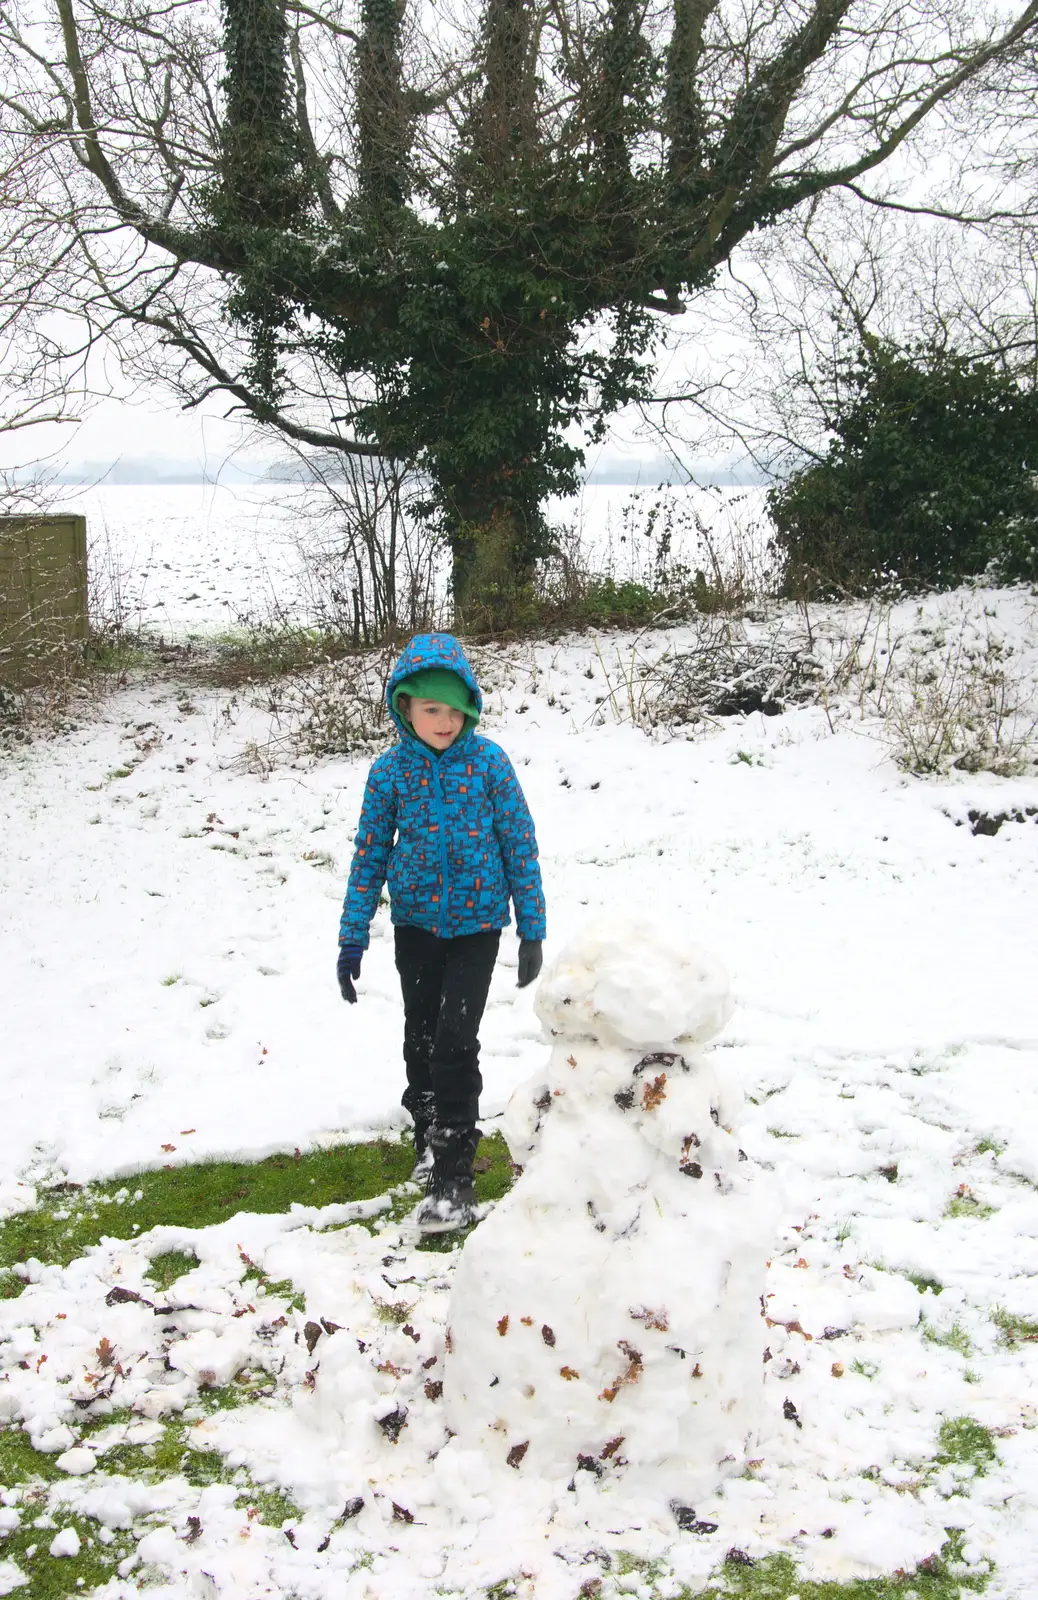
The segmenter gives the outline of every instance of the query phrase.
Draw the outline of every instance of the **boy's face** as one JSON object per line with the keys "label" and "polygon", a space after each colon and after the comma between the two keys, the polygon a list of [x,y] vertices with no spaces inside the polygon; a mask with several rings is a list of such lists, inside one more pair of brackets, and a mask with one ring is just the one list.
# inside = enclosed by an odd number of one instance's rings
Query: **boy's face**
{"label": "boy's face", "polygon": [[413,698],[410,702],[408,717],[416,735],[422,742],[436,750],[446,750],[457,738],[465,725],[465,717],[463,712],[438,701]]}

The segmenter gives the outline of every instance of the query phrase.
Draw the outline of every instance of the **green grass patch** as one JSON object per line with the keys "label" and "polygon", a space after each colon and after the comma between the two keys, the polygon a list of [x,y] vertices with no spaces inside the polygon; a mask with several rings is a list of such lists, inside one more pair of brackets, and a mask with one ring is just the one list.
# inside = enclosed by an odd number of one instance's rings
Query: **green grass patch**
{"label": "green grass patch", "polygon": [[[32,1525],[34,1517],[48,1514],[43,1497],[38,1502],[18,1505],[23,1517],[23,1525],[0,1541],[0,1560],[15,1562],[28,1579],[28,1585],[10,1591],[17,1597],[25,1596],[35,1600],[60,1600],[99,1588],[115,1579],[119,1563],[135,1550],[135,1541],[130,1531],[116,1530],[111,1543],[105,1544],[98,1537],[100,1525],[59,1509],[54,1518],[54,1527],[37,1528]],[[73,1557],[51,1557],[48,1550],[57,1532],[73,1527],[80,1538],[80,1553]]]}
{"label": "green grass patch", "polygon": [[298,1508],[288,1495],[279,1490],[254,1489],[239,1498],[238,1504],[256,1512],[260,1521],[270,1527],[279,1528],[287,1521],[298,1521],[301,1515]]}
{"label": "green grass patch", "polygon": [[379,1321],[389,1324],[402,1325],[408,1321],[414,1308],[413,1303],[399,1302],[393,1302],[374,1296],[373,1302]]}
{"label": "green grass patch", "polygon": [[[8,1537],[0,1537],[0,1560],[14,1560],[30,1580],[29,1586],[13,1591],[40,1600],[55,1600],[103,1585],[115,1577],[118,1563],[136,1549],[136,1539],[130,1530],[118,1531],[107,1546],[99,1537],[100,1526],[91,1520],[68,1514],[59,1505],[51,1512],[48,1505],[50,1484],[66,1480],[52,1456],[35,1453],[23,1431],[0,1428],[0,1480],[9,1488],[21,1488],[17,1503],[23,1525]],[[275,1529],[300,1516],[298,1508],[284,1492],[256,1486],[242,1469],[231,1470],[218,1451],[193,1448],[191,1422],[178,1417],[165,1426],[162,1437],[152,1445],[117,1445],[99,1456],[100,1472],[154,1482],[180,1476],[199,1489],[218,1483],[232,1483],[238,1488],[237,1505]],[[82,1544],[76,1557],[51,1557],[48,1549],[57,1531],[73,1525]],[[130,1412],[118,1411],[85,1428],[82,1442],[115,1423],[130,1420]],[[221,1403],[226,1391],[211,1391],[205,1398],[208,1410]],[[35,1517],[51,1515],[55,1526],[43,1529],[32,1526]],[[137,1538],[146,1529],[137,1527]]]}
{"label": "green grass patch", "polygon": [[746,1566],[730,1560],[725,1562],[722,1579],[700,1592],[697,1600],[785,1600],[788,1595],[799,1595],[800,1600],[904,1600],[913,1593],[919,1600],[960,1600],[961,1591],[980,1593],[987,1583],[987,1576],[962,1572],[960,1565],[964,1535],[957,1530],[946,1530],[948,1536],[942,1547],[910,1574],[898,1574],[886,1578],[839,1582],[814,1582],[800,1577],[792,1560],[783,1554],[767,1557]]}
{"label": "green grass patch", "polygon": [[938,1435],[938,1451],[934,1461],[938,1468],[955,1464],[972,1466],[978,1476],[983,1476],[991,1465],[999,1459],[991,1431],[970,1417],[960,1417],[946,1420],[941,1424]]}
{"label": "green grass patch", "polygon": [[956,1320],[949,1329],[939,1329],[922,1319],[922,1336],[927,1342],[954,1350],[967,1359],[973,1352],[973,1346],[966,1332]]}
{"label": "green grass patch", "polygon": [[1011,1347],[1024,1342],[1038,1342],[1038,1322],[1026,1318],[1013,1315],[1002,1308],[996,1308],[992,1313],[991,1319],[999,1331],[999,1343]]}
{"label": "green grass patch", "polygon": [[87,643],[83,662],[88,672],[103,674],[120,673],[155,665],[156,661],[156,651],[149,641],[128,633],[124,634],[118,630],[91,635]]}
{"label": "green grass patch", "polygon": [[997,1208],[980,1201],[969,1191],[957,1193],[949,1202],[944,1213],[945,1218],[970,1218],[979,1220],[989,1217],[994,1214]]}
{"label": "green grass patch", "polygon": [[500,1132],[495,1132],[492,1136],[481,1141],[476,1158],[475,1186],[480,1203],[500,1200],[512,1186],[515,1175],[507,1145]]}
{"label": "green grass patch", "polygon": [[81,1188],[66,1184],[42,1193],[39,1208],[9,1218],[0,1225],[0,1297],[11,1298],[22,1292],[23,1281],[3,1271],[34,1258],[46,1264],[67,1265],[106,1236],[129,1239],[160,1225],[200,1228],[222,1222],[240,1212],[285,1213],[293,1202],[317,1206],[374,1198],[405,1181],[414,1162],[411,1144],[381,1140],[292,1155],[276,1155],[259,1162],[212,1162],[164,1168]]}
{"label": "green grass patch", "polygon": [[48,1482],[63,1480],[66,1475],[56,1467],[54,1456],[36,1452],[31,1446],[28,1435],[17,1426],[0,1426],[0,1481],[6,1487],[41,1480]]}
{"label": "green grass patch", "polygon": [[933,1277],[921,1274],[906,1273],[907,1280],[912,1283],[920,1294],[930,1291],[935,1295],[940,1295],[943,1291],[943,1284]]}
{"label": "green grass patch", "polygon": [[198,1265],[197,1256],[176,1250],[171,1250],[157,1255],[152,1258],[144,1275],[161,1291],[165,1291],[181,1277]]}

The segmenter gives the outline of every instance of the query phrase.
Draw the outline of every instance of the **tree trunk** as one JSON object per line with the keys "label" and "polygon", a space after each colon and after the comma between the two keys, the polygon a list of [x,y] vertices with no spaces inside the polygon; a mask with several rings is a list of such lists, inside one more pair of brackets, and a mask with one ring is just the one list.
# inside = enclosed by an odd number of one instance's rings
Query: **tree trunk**
{"label": "tree trunk", "polygon": [[[452,598],[455,629],[467,632],[495,632],[515,626],[524,613],[528,613],[534,599],[534,579],[539,540],[531,536],[530,515],[517,506],[499,501],[478,507],[470,495],[464,510],[446,531],[452,557]],[[536,530],[541,526],[537,508],[531,508]]]}

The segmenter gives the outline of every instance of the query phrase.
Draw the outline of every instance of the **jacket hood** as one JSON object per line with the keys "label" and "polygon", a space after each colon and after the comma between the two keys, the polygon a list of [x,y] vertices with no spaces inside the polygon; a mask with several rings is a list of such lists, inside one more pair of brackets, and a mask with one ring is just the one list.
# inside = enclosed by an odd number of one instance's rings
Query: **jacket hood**
{"label": "jacket hood", "polygon": [[445,632],[415,635],[405,648],[394,666],[386,685],[386,700],[390,715],[402,736],[413,737],[393,705],[393,693],[404,681],[420,672],[435,668],[453,671],[464,683],[471,693],[476,711],[482,713],[482,696],[471,666],[461,646],[455,637]]}

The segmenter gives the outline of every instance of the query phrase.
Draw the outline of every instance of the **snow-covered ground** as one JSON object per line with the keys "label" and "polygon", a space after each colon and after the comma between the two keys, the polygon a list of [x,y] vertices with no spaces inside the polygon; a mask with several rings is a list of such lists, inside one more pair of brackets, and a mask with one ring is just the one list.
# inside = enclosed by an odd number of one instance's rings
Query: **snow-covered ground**
{"label": "snow-covered ground", "polygon": [[[756,1467],[694,1510],[701,1531],[679,1533],[668,1505],[625,1494],[621,1470],[576,1471],[572,1484],[510,1473],[504,1493],[475,1460],[447,1453],[437,1384],[448,1316],[451,1257],[417,1253],[410,1225],[387,1218],[373,1236],[341,1207],[107,1243],[66,1270],[44,1268],[19,1300],[0,1305],[4,1407],[51,1450],[72,1446],[84,1416],[73,1404],[101,1336],[133,1362],[112,1400],[135,1407],[145,1425],[243,1367],[277,1376],[271,1397],[200,1421],[193,1435],[262,1482],[284,1485],[303,1512],[287,1538],[236,1509],[234,1488],[197,1491],[178,1478],[148,1489],[95,1471],[71,1476],[51,1498],[141,1536],[140,1559],[173,1596],[465,1597],[508,1579],[537,1600],[617,1593],[617,1551],[659,1561],[659,1595],[702,1582],[729,1549],[792,1554],[805,1579],[908,1571],[963,1529],[966,1573],[997,1565],[990,1594],[1030,1596],[1038,1544],[1038,1349],[1001,1343],[993,1311],[1038,1321],[1038,923],[1038,777],[917,780],[897,770],[876,719],[859,720],[854,700],[718,721],[691,738],[650,735],[623,721],[625,664],[689,645],[692,633],[678,629],[641,639],[579,639],[482,652],[488,732],[510,751],[539,827],[552,949],[601,914],[667,915],[731,970],[738,1010],[713,1049],[749,1097],[739,1139],[782,1193],[770,1267],[768,1409]],[[257,1155],[402,1125],[399,997],[385,912],[379,913],[355,1008],[341,1004],[332,970],[337,922],[367,761],[256,763],[271,728],[262,709],[164,682],[119,692],[78,732],[7,754],[0,769],[4,910],[0,949],[6,1087],[0,1165],[7,1205],[23,1205],[33,1185],[227,1153]],[[529,994],[515,990],[516,940],[506,935],[483,1030],[487,1117],[548,1060]],[[114,1284],[156,1298],[142,1275],[152,1254],[188,1246],[200,1259],[167,1319],[134,1301],[107,1305]],[[994,1430],[998,1457],[985,1476],[935,1461],[940,1421],[965,1415]],[[1035,669],[1036,602],[1020,591],[967,596]],[[306,1295],[304,1312],[242,1280],[247,1259]],[[974,834],[968,815],[1016,809],[1023,820]],[[407,1326],[386,1319],[385,1301],[406,1303]]]}
{"label": "snow-covered ground", "polygon": [[89,568],[95,605],[101,616],[172,639],[233,628],[245,617],[264,620],[275,608],[305,617],[302,548],[314,527],[302,490],[293,485],[219,486],[210,485],[102,486],[62,490],[55,507],[86,516]]}

